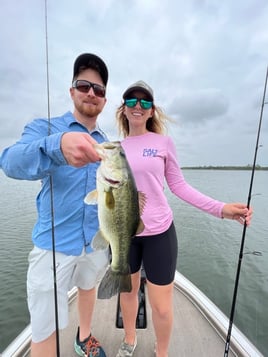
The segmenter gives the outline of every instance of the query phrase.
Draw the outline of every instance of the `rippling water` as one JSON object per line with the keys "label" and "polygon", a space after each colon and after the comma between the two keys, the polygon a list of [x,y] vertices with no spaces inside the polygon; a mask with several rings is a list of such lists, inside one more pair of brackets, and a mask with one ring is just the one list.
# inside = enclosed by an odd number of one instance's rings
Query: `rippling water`
{"label": "rippling water", "polygon": [[[236,222],[225,220],[220,220],[201,212],[168,194],[174,213],[174,219],[177,231],[179,243],[179,249],[178,270],[200,288],[228,317],[230,312],[235,277],[243,227]],[[36,182],[19,181],[6,178],[0,170],[0,238],[1,242],[0,261],[0,349],[1,352],[10,342],[29,322],[29,318],[26,302],[26,291],[25,287],[28,253],[32,247],[31,238],[31,231],[36,217],[35,208],[35,197],[40,184]],[[268,310],[267,306],[268,296],[268,227],[267,218],[268,214],[267,171],[257,171],[255,175],[253,194],[251,202],[254,207],[254,218],[251,227],[247,229],[246,235],[245,252],[249,253],[255,250],[263,252],[261,257],[250,254],[245,254],[243,258],[234,322],[262,353],[267,355],[268,347]],[[225,202],[237,201],[247,202],[248,189],[250,176],[250,171],[228,171],[184,170],[185,177],[192,185],[203,192]]]}
{"label": "rippling water", "polygon": [[[170,201],[173,208],[175,222],[178,234],[179,246],[178,270],[181,272],[197,286],[229,317],[242,235],[243,226],[233,221],[216,219],[170,196]],[[241,330],[257,347],[264,355],[268,356],[268,261],[267,257],[268,253],[268,192],[267,188],[268,176],[268,171],[256,171],[255,176],[251,204],[254,209],[254,217],[251,226],[247,229],[244,249],[245,253],[243,257],[237,299],[234,322]],[[203,192],[213,197],[226,202],[247,202],[251,171],[230,171],[184,170],[184,174],[189,183]],[[249,254],[254,251],[261,251],[262,256]]]}
{"label": "rippling water", "polygon": [[27,257],[28,253],[32,247],[31,238],[31,231],[36,217],[35,208],[35,195],[39,188],[40,184],[36,182],[19,181],[6,178],[0,170],[0,240],[1,244],[0,257],[0,352],[4,349],[17,334],[21,332],[29,322],[29,318],[26,301],[26,283]]}

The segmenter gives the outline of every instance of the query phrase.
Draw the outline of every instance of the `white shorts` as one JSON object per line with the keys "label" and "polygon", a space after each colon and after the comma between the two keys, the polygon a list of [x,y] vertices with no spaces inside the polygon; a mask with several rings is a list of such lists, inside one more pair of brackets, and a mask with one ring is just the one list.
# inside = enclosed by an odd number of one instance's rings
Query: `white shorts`
{"label": "white shorts", "polygon": [[[28,307],[31,319],[32,335],[33,342],[39,342],[49,337],[55,330],[55,313],[54,290],[53,255],[51,251],[43,250],[35,246],[29,255],[29,266],[27,276],[27,293]],[[56,252],[56,271],[57,293],[58,316],[59,326],[60,330],[68,326],[68,291],[75,286],[82,289],[87,290],[94,288],[99,283],[105,272],[109,262],[108,256],[109,250],[100,250],[92,252],[88,254],[84,252],[79,256],[70,256]]]}

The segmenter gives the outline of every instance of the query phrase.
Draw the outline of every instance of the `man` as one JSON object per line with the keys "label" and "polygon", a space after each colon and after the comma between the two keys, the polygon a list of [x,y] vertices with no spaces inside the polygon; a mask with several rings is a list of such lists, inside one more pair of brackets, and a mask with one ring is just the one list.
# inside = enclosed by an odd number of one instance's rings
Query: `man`
{"label": "man", "polygon": [[36,119],[26,126],[19,141],[3,151],[0,160],[0,166],[7,176],[17,179],[32,180],[41,180],[42,185],[36,201],[38,217],[32,235],[34,247],[29,256],[29,265],[27,277],[27,292],[28,306],[31,318],[32,336],[31,357],[54,357],[56,353],[56,342],[54,302],[53,257],[53,239],[55,243],[58,313],[60,330],[68,325],[68,306],[67,291],[74,286],[78,287],[78,303],[79,325],[74,345],[76,353],[80,356],[106,356],[98,341],[91,334],[91,323],[95,300],[95,287],[105,272],[108,262],[108,251],[92,251],[91,242],[98,228],[97,207],[84,204],[83,200],[86,194],[96,187],[96,173],[100,158],[94,148],[94,143],[107,141],[107,137],[98,126],[97,119],[106,102],[106,87],[108,79],[108,70],[102,59],[93,54],[87,53],[81,55],[75,60],[70,94],[74,104],[74,111],[52,119]]}

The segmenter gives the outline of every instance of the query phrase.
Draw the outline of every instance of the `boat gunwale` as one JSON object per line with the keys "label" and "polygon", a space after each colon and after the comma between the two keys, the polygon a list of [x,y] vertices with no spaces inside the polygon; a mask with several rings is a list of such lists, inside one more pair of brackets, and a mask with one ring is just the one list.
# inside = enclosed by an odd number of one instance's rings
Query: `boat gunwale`
{"label": "boat gunwale", "polygon": [[[225,341],[229,325],[229,320],[225,314],[200,290],[183,275],[177,271],[176,271],[174,283],[176,289],[178,289],[187,299],[191,301],[194,305],[206,319],[213,328],[222,339],[224,341]],[[233,324],[232,331],[232,335],[231,339],[230,348],[234,354],[245,357],[264,357],[263,355],[243,333]]]}
{"label": "boat gunwale", "polygon": [[[203,293],[183,275],[177,271],[176,272],[174,282],[174,288],[182,293],[200,312],[221,338],[223,340],[225,340],[228,328],[229,321],[225,314]],[[247,357],[264,357],[261,353],[237,327],[233,324],[230,350],[236,355]],[[31,327],[29,324],[7,347],[0,355],[2,357],[24,357],[29,356],[31,341]],[[69,304],[77,297],[77,288],[74,288],[68,292]]]}
{"label": "boat gunwale", "polygon": [[[30,324],[29,324],[22,331],[7,347],[0,355],[2,357],[25,357],[29,356],[30,352],[31,340],[32,332]],[[76,298],[77,294],[77,288],[75,287],[69,291],[68,294],[68,300],[69,304]]]}

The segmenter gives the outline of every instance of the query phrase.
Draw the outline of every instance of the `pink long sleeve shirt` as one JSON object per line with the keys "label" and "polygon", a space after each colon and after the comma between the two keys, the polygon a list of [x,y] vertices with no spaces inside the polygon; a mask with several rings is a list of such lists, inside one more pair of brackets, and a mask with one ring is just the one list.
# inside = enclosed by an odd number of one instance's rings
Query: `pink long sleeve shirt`
{"label": "pink long sleeve shirt", "polygon": [[179,165],[176,155],[175,145],[170,137],[150,132],[139,136],[130,136],[124,139],[121,144],[124,149],[135,179],[138,191],[145,193],[146,197],[146,202],[142,216],[145,228],[141,235],[146,236],[158,234],[167,230],[171,224],[173,219],[173,214],[164,191],[164,181],[165,179],[172,193],[181,199],[203,211],[220,218],[221,216],[224,203],[213,199],[199,192],[186,182]]}

